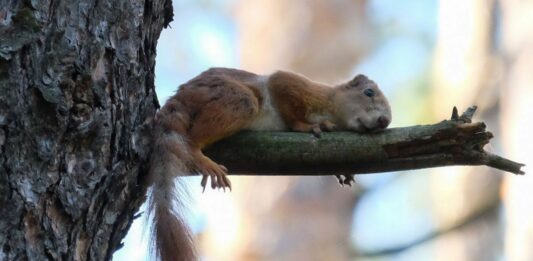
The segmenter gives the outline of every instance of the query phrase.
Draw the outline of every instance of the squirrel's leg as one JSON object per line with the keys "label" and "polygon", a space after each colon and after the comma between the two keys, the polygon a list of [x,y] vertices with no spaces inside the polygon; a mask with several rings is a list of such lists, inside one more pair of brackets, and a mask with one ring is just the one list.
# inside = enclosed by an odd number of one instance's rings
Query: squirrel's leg
{"label": "squirrel's leg", "polygon": [[250,90],[243,86],[227,86],[226,91],[222,98],[212,101],[207,104],[197,113],[195,117],[188,135],[191,143],[191,153],[196,170],[203,175],[201,186],[205,189],[208,178],[211,177],[211,188],[231,188],[231,184],[226,175],[228,170],[223,166],[218,164],[203,154],[202,149],[206,146],[224,138],[232,135],[244,128],[254,119],[259,111],[259,104],[258,100]]}
{"label": "squirrel's leg", "polygon": [[320,129],[324,131],[329,131],[327,132],[335,131],[337,127],[336,124],[335,124],[328,120],[326,120],[320,123]]}
{"label": "squirrel's leg", "polygon": [[302,132],[309,132],[313,133],[316,137],[320,137],[323,130],[324,131],[329,131],[327,132],[333,131],[336,129],[336,125],[328,120],[323,121],[319,124],[312,124],[297,120],[296,120],[291,123],[291,128],[293,131]]}
{"label": "squirrel's leg", "polygon": [[291,128],[293,131],[302,132],[310,132],[317,137],[320,137],[321,133],[322,132],[319,124],[312,124],[301,121],[295,121],[291,123]]}
{"label": "squirrel's leg", "polygon": [[225,166],[218,164],[212,160],[208,157],[204,155],[200,148],[195,147],[197,148],[193,148],[192,154],[194,159],[195,168],[203,175],[201,185],[204,191],[206,187],[209,176],[211,179],[211,186],[214,190],[214,188],[221,188],[225,189],[227,186],[231,191],[231,183],[227,176],[227,169]]}

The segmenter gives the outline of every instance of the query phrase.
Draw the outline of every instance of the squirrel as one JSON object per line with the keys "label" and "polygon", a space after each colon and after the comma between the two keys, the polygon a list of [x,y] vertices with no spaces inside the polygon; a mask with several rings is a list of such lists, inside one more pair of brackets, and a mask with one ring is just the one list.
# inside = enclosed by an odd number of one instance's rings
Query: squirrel
{"label": "squirrel", "polygon": [[[322,131],[347,130],[357,132],[369,132],[386,128],[391,120],[391,111],[388,101],[374,82],[363,75],[358,75],[348,82],[335,86],[330,86],[313,81],[301,75],[285,71],[278,71],[268,75],[260,75],[242,70],[226,68],[211,68],[180,86],[178,90],[156,114],[154,119],[153,146],[149,169],[149,177],[153,185],[148,207],[149,216],[152,220],[152,233],[153,251],[164,261],[196,260],[192,237],[182,218],[176,210],[175,205],[179,205],[179,195],[181,187],[174,184],[174,177],[197,173],[203,175],[201,185],[204,191],[210,177],[212,188],[232,188],[226,169],[203,154],[202,149],[217,141],[230,136],[242,130],[263,131],[284,131],[309,132],[319,137]],[[350,184],[354,179],[347,176],[345,180],[338,176],[340,184]]]}

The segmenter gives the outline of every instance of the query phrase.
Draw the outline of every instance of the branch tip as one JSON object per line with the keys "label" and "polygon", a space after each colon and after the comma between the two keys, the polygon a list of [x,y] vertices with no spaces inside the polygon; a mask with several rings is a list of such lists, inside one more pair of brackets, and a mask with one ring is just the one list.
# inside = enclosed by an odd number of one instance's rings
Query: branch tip
{"label": "branch tip", "polygon": [[470,123],[472,120],[472,118],[475,113],[477,109],[477,106],[475,105],[468,107],[467,110],[458,118],[461,120],[467,123]]}
{"label": "branch tip", "polygon": [[521,168],[525,166],[525,164],[516,162],[510,160],[494,154],[488,153],[486,154],[487,160],[486,165],[494,168],[513,173],[519,175],[524,175],[525,173]]}

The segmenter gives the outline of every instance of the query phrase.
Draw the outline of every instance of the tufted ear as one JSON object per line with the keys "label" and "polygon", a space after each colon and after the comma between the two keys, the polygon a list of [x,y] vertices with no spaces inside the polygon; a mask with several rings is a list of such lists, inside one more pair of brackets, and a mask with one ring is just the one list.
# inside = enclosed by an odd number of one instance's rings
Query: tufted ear
{"label": "tufted ear", "polygon": [[352,87],[356,87],[370,80],[365,76],[366,75],[360,74],[356,76],[349,82],[349,86]]}

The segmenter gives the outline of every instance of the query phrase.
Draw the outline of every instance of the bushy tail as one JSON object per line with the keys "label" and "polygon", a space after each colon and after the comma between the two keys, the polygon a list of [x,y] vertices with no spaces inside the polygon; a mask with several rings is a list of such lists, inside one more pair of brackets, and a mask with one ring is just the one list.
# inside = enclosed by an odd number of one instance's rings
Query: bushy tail
{"label": "bushy tail", "polygon": [[183,204],[181,201],[187,194],[184,185],[179,182],[174,183],[174,177],[182,175],[187,171],[187,163],[186,152],[187,148],[186,141],[179,135],[175,133],[160,131],[157,126],[154,135],[154,145],[150,163],[150,176],[152,183],[151,196],[150,194],[148,209],[151,221],[151,232],[150,237],[151,247],[151,252],[157,256],[161,261],[191,261],[196,260],[196,254],[194,249],[192,236],[180,213],[183,208]]}

